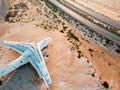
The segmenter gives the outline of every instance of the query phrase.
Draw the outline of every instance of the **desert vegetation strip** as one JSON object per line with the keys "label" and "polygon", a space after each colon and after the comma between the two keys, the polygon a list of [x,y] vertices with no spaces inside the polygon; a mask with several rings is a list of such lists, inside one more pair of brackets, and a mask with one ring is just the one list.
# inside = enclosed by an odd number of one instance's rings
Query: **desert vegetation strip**
{"label": "desert vegetation strip", "polygon": [[[80,5],[81,4],[78,4],[70,0],[65,0],[61,2],[69,3],[69,5],[71,5],[77,9],[84,12],[85,13],[98,20],[105,23],[106,24],[111,25],[109,26],[115,27],[119,29],[120,29],[120,23],[113,20],[109,18],[99,14],[85,7]],[[60,1],[61,1],[62,0],[60,0]]]}
{"label": "desert vegetation strip", "polygon": [[[57,14],[70,24],[72,26],[79,32],[85,36],[86,38],[86,36],[90,38],[88,39],[90,39],[101,46],[101,45],[106,48],[107,48],[112,51],[115,51],[117,54],[119,50],[120,52],[120,46],[115,43],[107,38],[101,35],[94,31],[90,28],[80,21],[72,17],[68,14],[62,10],[58,7],[54,5],[54,6],[56,9],[57,12],[54,12]],[[61,29],[60,31],[61,33],[65,33],[66,29],[65,23],[61,24],[65,27],[65,29]],[[50,1],[49,3],[49,0],[44,0],[47,1],[48,4],[52,6],[51,7],[53,6],[53,5]],[[53,8],[49,8],[52,10]]]}
{"label": "desert vegetation strip", "polygon": [[[119,25],[120,23],[118,23],[108,18],[98,14],[93,12],[94,11],[90,11],[89,13],[89,10],[77,4],[76,6],[76,3],[71,3],[71,1],[69,0],[68,2],[67,0],[63,1],[59,0],[60,3],[69,8],[73,11],[77,13],[84,18],[85,18],[91,22],[99,26],[100,27],[110,31],[111,32],[119,36],[120,35],[119,30],[120,32],[120,26]],[[105,19],[107,18],[107,20]],[[114,24],[115,22],[115,26]]]}
{"label": "desert vegetation strip", "polygon": [[111,40],[120,45],[120,37],[102,28],[96,25],[88,20],[84,18],[79,16],[80,15],[76,13],[63,5],[58,2],[54,0],[48,0],[53,3],[60,8],[65,12],[72,16],[74,18],[80,21],[92,29],[96,32],[102,35]]}

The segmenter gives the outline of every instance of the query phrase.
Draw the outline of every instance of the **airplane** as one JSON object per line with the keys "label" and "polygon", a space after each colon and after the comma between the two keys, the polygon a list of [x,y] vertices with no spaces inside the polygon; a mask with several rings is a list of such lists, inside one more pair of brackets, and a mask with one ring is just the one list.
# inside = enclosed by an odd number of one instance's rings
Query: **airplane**
{"label": "airplane", "polygon": [[43,48],[47,47],[48,44],[51,40],[51,38],[46,38],[41,41],[42,42],[36,43],[31,43],[21,42],[5,41],[0,41],[0,44],[4,45],[9,48],[14,50],[21,54],[21,56],[17,59],[10,63],[6,66],[4,66],[1,68],[0,69],[0,76],[3,76],[15,70],[21,66],[29,62],[30,62],[30,64],[34,67],[38,74],[41,79],[42,77],[47,87],[48,88],[52,83],[49,73],[46,66],[45,61],[48,57],[48,56],[43,57],[43,56],[46,52],[47,51]]}

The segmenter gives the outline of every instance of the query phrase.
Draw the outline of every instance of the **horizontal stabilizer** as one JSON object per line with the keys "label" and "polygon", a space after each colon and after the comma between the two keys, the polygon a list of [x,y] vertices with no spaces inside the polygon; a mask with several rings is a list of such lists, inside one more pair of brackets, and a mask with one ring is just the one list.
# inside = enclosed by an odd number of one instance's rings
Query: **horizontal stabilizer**
{"label": "horizontal stabilizer", "polygon": [[39,43],[38,42],[38,47],[39,45],[41,50],[42,49],[46,47],[51,40],[51,38],[46,38],[43,40]]}

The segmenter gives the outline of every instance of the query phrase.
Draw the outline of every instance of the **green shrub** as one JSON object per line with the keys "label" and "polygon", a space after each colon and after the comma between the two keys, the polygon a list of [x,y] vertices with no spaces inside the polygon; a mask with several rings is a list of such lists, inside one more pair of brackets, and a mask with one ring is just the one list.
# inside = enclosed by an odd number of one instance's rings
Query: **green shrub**
{"label": "green shrub", "polygon": [[46,6],[47,6],[51,9],[53,10],[51,11],[57,12],[58,10],[57,6],[56,6],[50,2],[48,1],[50,0],[45,0],[45,2]]}
{"label": "green shrub", "polygon": [[70,38],[73,38],[74,40],[79,41],[78,37],[74,35],[71,31],[68,31],[67,34],[69,35],[66,35]]}
{"label": "green shrub", "polygon": [[87,49],[91,52],[95,51],[91,48]]}

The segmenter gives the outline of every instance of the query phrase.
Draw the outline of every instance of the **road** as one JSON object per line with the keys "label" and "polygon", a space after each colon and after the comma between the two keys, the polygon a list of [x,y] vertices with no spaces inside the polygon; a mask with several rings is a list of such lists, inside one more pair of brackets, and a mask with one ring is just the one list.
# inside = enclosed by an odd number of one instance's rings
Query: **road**
{"label": "road", "polygon": [[86,19],[82,17],[81,16],[70,9],[66,7],[57,1],[55,0],[48,0],[55,5],[60,8],[65,12],[74,18],[78,20],[86,25],[92,29],[96,32],[104,36],[114,42],[118,44],[119,46],[120,44],[120,37],[108,31],[107,30],[100,27]]}
{"label": "road", "polygon": [[120,23],[117,22],[107,17],[101,15],[95,12],[94,12],[91,10],[81,6],[78,4],[70,0],[64,0],[65,2],[73,6],[79,10],[92,17],[95,18],[95,19],[100,21],[104,23],[117,28],[120,29]]}

